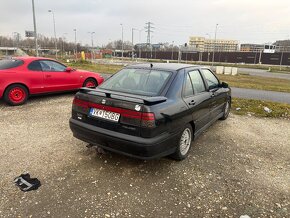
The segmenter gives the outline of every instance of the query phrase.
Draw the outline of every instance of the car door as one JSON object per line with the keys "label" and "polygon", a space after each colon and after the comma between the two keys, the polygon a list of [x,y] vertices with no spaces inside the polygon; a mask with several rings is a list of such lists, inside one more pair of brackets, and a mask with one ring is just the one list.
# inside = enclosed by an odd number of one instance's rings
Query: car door
{"label": "car door", "polygon": [[210,98],[210,93],[206,91],[206,87],[205,86],[204,81],[200,73],[200,71],[195,69],[196,70],[187,70],[186,75],[184,87],[183,98],[187,105],[188,105],[190,112],[192,115],[192,120],[194,121],[195,125],[195,131],[197,132],[203,128],[209,121],[210,115],[210,110],[208,106]]}
{"label": "car door", "polygon": [[25,72],[23,72],[23,74],[27,74],[26,78],[27,78],[29,86],[30,93],[32,94],[36,94],[45,92],[44,83],[44,76],[39,60],[34,60],[36,61],[33,61],[27,65],[27,71]]}
{"label": "car door", "polygon": [[210,108],[211,116],[211,120],[213,120],[217,118],[222,112],[223,114],[223,109],[226,98],[226,97],[219,85],[220,83],[218,79],[213,72],[206,68],[201,68],[202,74],[206,82],[208,89],[209,94],[210,92],[211,98]]}
{"label": "car door", "polygon": [[49,92],[61,91],[72,90],[79,88],[79,77],[75,72],[75,75],[73,71],[67,72],[66,70],[66,66],[52,60],[41,60],[40,62],[42,69],[44,73],[44,83],[45,89]]}

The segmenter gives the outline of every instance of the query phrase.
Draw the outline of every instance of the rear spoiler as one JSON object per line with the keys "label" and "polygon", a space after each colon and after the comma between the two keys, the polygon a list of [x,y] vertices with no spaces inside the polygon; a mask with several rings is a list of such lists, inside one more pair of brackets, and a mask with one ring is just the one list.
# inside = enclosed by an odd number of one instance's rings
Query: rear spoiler
{"label": "rear spoiler", "polygon": [[79,91],[80,93],[92,95],[109,98],[122,100],[127,101],[144,104],[145,105],[152,105],[160,103],[167,101],[167,98],[164,96],[155,96],[151,97],[147,96],[139,96],[131,94],[125,94],[107,90],[94,89],[88,88],[81,88]]}

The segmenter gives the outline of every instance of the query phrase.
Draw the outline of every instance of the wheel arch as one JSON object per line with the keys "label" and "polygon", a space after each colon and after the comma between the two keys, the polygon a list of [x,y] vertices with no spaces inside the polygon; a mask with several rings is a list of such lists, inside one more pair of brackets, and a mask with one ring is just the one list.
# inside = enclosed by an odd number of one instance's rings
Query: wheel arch
{"label": "wheel arch", "polygon": [[195,138],[195,125],[194,121],[190,121],[189,124],[191,125],[193,134],[192,137],[193,141]]}
{"label": "wheel arch", "polygon": [[17,83],[12,83],[6,86],[3,93],[4,94],[9,87],[13,85],[20,85],[24,86],[27,90],[28,92],[28,96],[30,94],[30,90],[28,86],[26,84],[19,82],[15,82]]}

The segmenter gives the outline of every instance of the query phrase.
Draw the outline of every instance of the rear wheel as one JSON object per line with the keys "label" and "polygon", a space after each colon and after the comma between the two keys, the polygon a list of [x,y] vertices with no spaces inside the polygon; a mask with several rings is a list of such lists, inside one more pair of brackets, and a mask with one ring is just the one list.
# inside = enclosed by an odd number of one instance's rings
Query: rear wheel
{"label": "rear wheel", "polygon": [[185,159],[188,155],[189,151],[190,150],[193,137],[193,133],[192,128],[190,124],[187,124],[183,130],[180,136],[179,142],[178,143],[177,148],[175,152],[171,157],[177,160],[181,160]]}
{"label": "rear wheel", "polygon": [[83,84],[83,87],[92,88],[98,87],[96,86],[98,85],[96,80],[92,78],[88,78],[88,80],[87,78]]}
{"label": "rear wheel", "polygon": [[28,91],[26,87],[22,85],[18,84],[14,84],[16,85],[12,85],[7,88],[4,93],[4,98],[5,102],[9,104],[10,105],[15,106],[23,104],[27,101],[28,97]]}
{"label": "rear wheel", "polygon": [[230,99],[228,99],[224,107],[223,116],[219,119],[224,120],[226,120],[228,118],[230,111],[231,107],[231,103]]}

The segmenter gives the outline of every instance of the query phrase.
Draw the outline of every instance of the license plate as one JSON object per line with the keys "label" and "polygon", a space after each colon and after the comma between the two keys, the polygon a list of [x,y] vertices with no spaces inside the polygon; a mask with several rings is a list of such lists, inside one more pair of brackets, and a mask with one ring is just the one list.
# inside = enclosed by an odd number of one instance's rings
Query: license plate
{"label": "license plate", "polygon": [[101,109],[91,108],[89,113],[91,117],[96,117],[108,120],[115,122],[118,122],[120,117],[120,114],[118,113],[102,110]]}

